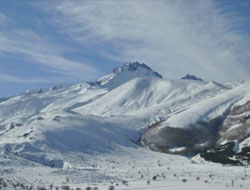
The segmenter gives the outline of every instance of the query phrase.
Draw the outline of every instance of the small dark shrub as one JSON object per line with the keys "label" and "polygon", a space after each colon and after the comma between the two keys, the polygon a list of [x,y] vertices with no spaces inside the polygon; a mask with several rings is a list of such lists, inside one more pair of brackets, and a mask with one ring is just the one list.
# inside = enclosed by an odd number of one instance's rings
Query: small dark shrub
{"label": "small dark shrub", "polygon": [[108,190],[115,190],[115,187],[112,185],[110,185]]}

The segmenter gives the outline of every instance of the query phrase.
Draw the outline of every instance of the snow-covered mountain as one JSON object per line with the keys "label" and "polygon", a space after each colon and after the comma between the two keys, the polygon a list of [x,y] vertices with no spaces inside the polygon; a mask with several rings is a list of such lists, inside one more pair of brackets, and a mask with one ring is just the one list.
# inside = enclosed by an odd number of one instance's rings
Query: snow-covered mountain
{"label": "snow-covered mountain", "polygon": [[93,154],[118,154],[123,153],[128,154],[142,148],[141,145],[160,152],[188,154],[212,148],[231,141],[237,141],[241,149],[250,146],[249,129],[249,115],[250,85],[246,82],[233,88],[213,81],[207,82],[200,80],[167,80],[147,66],[136,62],[126,64],[116,69],[110,74],[102,78],[96,83],[84,83],[71,86],[64,86],[25,93],[10,98],[2,99],[0,103],[0,151],[17,155],[22,158],[30,160],[49,166],[64,167],[66,163],[72,162],[76,163]]}
{"label": "snow-covered mountain", "polygon": [[142,63],[143,64],[136,62],[132,63],[129,63],[125,64],[122,66],[115,69],[114,69],[112,73],[107,75],[103,77],[97,81],[97,84],[99,84],[103,87],[110,88],[108,89],[113,89],[128,81],[129,81],[135,78],[145,77],[152,78],[162,78],[162,76],[155,71],[154,71],[149,67],[146,65]]}

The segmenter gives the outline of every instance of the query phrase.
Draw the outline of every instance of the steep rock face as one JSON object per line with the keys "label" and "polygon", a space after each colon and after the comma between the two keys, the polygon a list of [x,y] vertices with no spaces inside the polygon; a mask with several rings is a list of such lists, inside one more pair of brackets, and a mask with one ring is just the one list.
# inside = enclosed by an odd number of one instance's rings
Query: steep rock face
{"label": "steep rock face", "polygon": [[226,141],[236,141],[236,140],[240,142],[244,140],[246,138],[250,136],[250,101],[248,101],[242,105],[238,105],[234,107],[232,109],[227,117],[224,122],[221,130],[219,136],[220,134],[220,138],[219,143],[222,143]]}
{"label": "steep rock face", "polygon": [[124,65],[113,70],[114,71],[110,74],[105,76],[98,80],[97,84],[101,85],[101,86],[109,89],[113,89],[117,87],[126,82],[135,78],[145,77],[156,78],[162,78],[162,76],[156,72],[146,65],[142,63],[135,62],[133,63],[128,63]]}
{"label": "steep rock face", "polygon": [[249,100],[244,103],[239,103],[232,108],[227,115],[224,120],[217,135],[217,139],[216,144],[205,151],[205,152],[201,153],[201,157],[202,157],[206,160],[210,161],[224,164],[237,165],[245,165],[250,163],[250,102]]}

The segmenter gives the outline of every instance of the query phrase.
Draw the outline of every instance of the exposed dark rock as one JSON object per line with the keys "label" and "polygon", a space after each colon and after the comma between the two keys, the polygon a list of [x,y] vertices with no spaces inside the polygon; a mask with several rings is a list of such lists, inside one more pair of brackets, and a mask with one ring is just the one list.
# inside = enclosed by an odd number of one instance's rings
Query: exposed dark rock
{"label": "exposed dark rock", "polygon": [[235,151],[236,142],[229,142],[225,144],[217,146],[216,148],[212,149],[200,154],[202,158],[206,159],[205,160],[214,162],[219,163],[233,165],[242,165],[249,164],[250,162],[250,147],[246,147],[242,148],[242,150],[238,152]]}
{"label": "exposed dark rock", "polygon": [[[218,117],[208,122],[200,121],[186,129],[180,128],[174,128],[169,126],[163,127],[159,124],[152,127],[145,133],[142,136],[140,141],[142,146],[147,147],[155,151],[185,155],[190,155],[207,150],[209,148],[215,146],[217,139],[217,134],[223,121],[223,117]],[[172,148],[184,147],[178,151],[171,151]]]}
{"label": "exposed dark rock", "polygon": [[192,75],[188,74],[180,79],[185,80],[192,80],[203,81],[201,78],[197,77],[194,75]]}

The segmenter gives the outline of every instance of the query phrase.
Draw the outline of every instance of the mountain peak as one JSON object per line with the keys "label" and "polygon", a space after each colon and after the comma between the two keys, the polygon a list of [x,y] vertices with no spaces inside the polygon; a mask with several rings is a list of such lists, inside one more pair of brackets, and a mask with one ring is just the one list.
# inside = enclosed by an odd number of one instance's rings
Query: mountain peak
{"label": "mountain peak", "polygon": [[184,80],[192,80],[203,81],[201,78],[197,77],[194,75],[186,74],[188,75],[186,75],[180,79]]}
{"label": "mountain peak", "polygon": [[122,72],[131,71],[129,72],[134,72],[138,73],[138,75],[142,74],[146,74],[148,76],[152,76],[156,77],[163,78],[160,74],[155,71],[153,71],[150,67],[143,63],[135,62],[131,62],[133,63],[127,63],[123,65],[120,67],[114,69],[112,73],[118,74]]}
{"label": "mountain peak", "polygon": [[132,72],[135,71],[135,72],[140,70],[144,70],[150,72],[148,73],[153,73],[159,77],[162,78],[162,76],[156,72],[151,69],[150,67],[143,63],[135,62],[131,62],[133,63],[127,63],[123,65],[122,66],[117,68],[112,71],[115,72],[119,72],[127,70]]}
{"label": "mountain peak", "polygon": [[137,62],[132,62],[134,63],[127,63],[113,70],[112,73],[107,75],[103,77],[97,81],[98,84],[107,88],[112,89],[126,82],[135,78],[143,77],[156,78],[163,78],[162,76],[148,66],[146,64]]}

